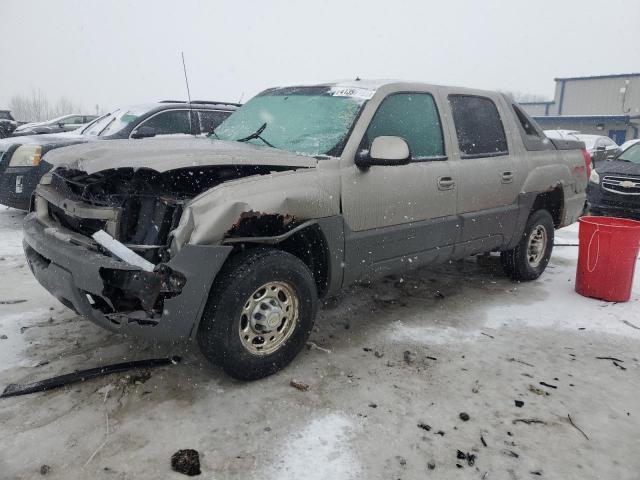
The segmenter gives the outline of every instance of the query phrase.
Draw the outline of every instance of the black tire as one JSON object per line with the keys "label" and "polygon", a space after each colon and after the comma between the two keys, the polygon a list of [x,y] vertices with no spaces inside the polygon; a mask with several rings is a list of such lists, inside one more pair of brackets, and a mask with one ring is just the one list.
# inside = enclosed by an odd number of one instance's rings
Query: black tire
{"label": "black tire", "polygon": [[[288,365],[304,346],[311,332],[314,323],[317,306],[317,291],[312,273],[304,263],[295,256],[283,251],[272,249],[256,248],[239,253],[230,259],[218,276],[210,293],[197,334],[198,343],[204,356],[213,363],[220,366],[232,377],[242,380],[254,380],[273,374]],[[240,335],[241,321],[244,326],[249,321],[243,311],[252,300],[254,293],[264,285],[271,282],[280,282],[290,288],[297,301],[298,320],[290,328],[290,333],[272,353],[257,353],[249,350],[254,344],[245,347]],[[287,314],[280,310],[283,317],[283,326]]]}
{"label": "black tire", "polygon": [[[528,281],[536,279],[544,272],[551,256],[553,248],[554,238],[554,223],[551,214],[546,210],[537,210],[530,215],[521,239],[517,246],[511,250],[501,252],[501,258],[504,270],[513,279],[519,281]],[[546,241],[540,258],[532,262],[532,257],[529,256],[528,249],[530,239],[534,233],[541,234],[540,226],[543,229]]]}

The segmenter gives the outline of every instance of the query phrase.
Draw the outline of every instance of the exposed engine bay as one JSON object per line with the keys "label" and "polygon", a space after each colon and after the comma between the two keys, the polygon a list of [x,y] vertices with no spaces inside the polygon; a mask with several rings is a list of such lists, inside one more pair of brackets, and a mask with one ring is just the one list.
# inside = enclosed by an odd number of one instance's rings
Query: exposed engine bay
{"label": "exposed engine bay", "polygon": [[[66,169],[57,169],[52,174],[50,187],[64,199],[61,206],[49,201],[47,206],[49,217],[66,229],[89,237],[102,228],[119,241],[153,263],[168,261],[169,234],[179,222],[184,204],[197,195],[224,182],[254,175],[263,175],[289,168],[249,165],[245,166],[219,166],[184,168],[161,173],[148,169],[123,168],[103,171],[89,175],[81,171]],[[112,212],[111,220],[95,215],[74,214],[64,207],[69,201],[80,202],[86,206],[96,207],[97,211]]]}

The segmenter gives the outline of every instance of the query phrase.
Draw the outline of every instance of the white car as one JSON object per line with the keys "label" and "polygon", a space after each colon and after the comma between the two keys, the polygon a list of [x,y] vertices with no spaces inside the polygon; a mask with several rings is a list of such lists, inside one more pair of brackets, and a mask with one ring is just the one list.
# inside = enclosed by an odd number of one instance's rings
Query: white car
{"label": "white car", "polygon": [[574,137],[583,142],[584,142],[587,150],[591,155],[594,165],[595,166],[608,159],[612,158],[620,151],[620,147],[609,137],[600,135],[584,134],[575,134]]}

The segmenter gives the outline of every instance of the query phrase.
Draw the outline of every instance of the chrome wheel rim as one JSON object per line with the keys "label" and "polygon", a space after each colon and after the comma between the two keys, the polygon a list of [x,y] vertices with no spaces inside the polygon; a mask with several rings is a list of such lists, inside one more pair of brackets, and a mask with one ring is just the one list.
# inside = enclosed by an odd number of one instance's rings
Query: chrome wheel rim
{"label": "chrome wheel rim", "polygon": [[528,240],[527,251],[527,260],[530,266],[534,268],[538,267],[541,263],[545,254],[547,246],[547,229],[542,225],[538,225],[533,228]]}
{"label": "chrome wheel rim", "polygon": [[299,308],[299,300],[292,286],[285,282],[268,282],[255,290],[251,296],[246,300],[240,316],[239,329],[239,334],[242,345],[246,350],[255,355],[265,355],[272,354],[280,348],[292,334],[298,324]]}

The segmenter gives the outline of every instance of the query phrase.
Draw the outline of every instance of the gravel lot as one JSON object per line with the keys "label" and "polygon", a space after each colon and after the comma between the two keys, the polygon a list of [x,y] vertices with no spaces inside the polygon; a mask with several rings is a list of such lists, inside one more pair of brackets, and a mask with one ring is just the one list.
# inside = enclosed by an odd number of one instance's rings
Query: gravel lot
{"label": "gravel lot", "polygon": [[[185,358],[181,365],[108,376],[54,391],[0,400],[0,479],[41,479],[41,466],[50,466],[46,479],[185,479],[170,469],[170,456],[177,450],[190,447],[199,451],[203,478],[212,479],[500,479],[640,479],[640,361],[640,280],[637,275],[632,301],[620,305],[584,298],[573,292],[577,247],[556,247],[548,270],[538,281],[517,285],[503,276],[496,258],[469,260],[349,288],[341,297],[327,301],[319,314],[311,345],[282,373],[254,383],[238,383],[206,364],[195,348],[184,345],[155,345],[105,332],[66,309],[36,283],[26,266],[21,247],[21,212],[0,207],[0,301],[27,300],[17,304],[0,304],[0,389],[10,383],[31,381],[73,371],[122,361],[178,354]],[[556,243],[577,243],[577,225],[558,232]],[[290,387],[293,378],[310,386],[306,392]],[[616,357],[618,362],[595,357]]]}

